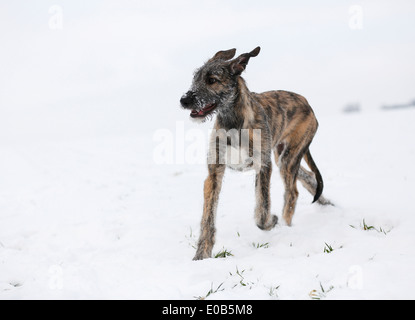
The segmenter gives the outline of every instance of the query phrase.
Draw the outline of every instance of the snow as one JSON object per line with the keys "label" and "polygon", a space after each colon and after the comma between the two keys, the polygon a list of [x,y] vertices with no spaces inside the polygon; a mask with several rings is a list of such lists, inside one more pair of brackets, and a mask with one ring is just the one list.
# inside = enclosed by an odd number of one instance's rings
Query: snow
{"label": "snow", "polygon": [[[228,1],[110,1],[39,0],[22,5],[18,2],[0,2],[0,61],[4,61],[0,75],[0,299],[414,299],[415,269],[414,229],[415,151],[415,110],[380,111],[382,105],[401,105],[413,100],[413,84],[415,80],[414,47],[414,3],[402,0],[393,7],[389,1],[363,2],[363,30],[350,30],[349,4],[305,1],[283,4],[273,1],[250,2]],[[322,207],[312,203],[312,196],[299,184],[300,196],[292,227],[280,225],[270,232],[259,231],[254,222],[254,176],[250,173],[226,172],[218,208],[215,254],[226,249],[232,256],[193,262],[203,206],[203,184],[206,177],[206,146],[213,123],[195,124],[190,121],[188,112],[179,108],[179,99],[189,87],[193,71],[217,51],[237,47],[237,55],[259,46],[263,49],[260,55],[251,62],[244,76],[251,90],[257,92],[276,89],[293,91],[305,96],[315,110],[320,126],[310,151],[324,178],[324,195],[337,206]],[[275,166],[272,178],[272,213],[281,217],[284,187]],[[347,114],[339,113],[350,103],[359,103],[362,112]]]}
{"label": "snow", "polygon": [[[301,186],[299,200],[292,227],[280,226],[269,232],[260,231],[254,224],[254,179],[252,174],[227,171],[218,209],[216,253],[225,248],[232,256],[195,262],[191,261],[198,234],[203,202],[202,191],[206,168],[204,164],[183,165],[154,163],[152,150],[161,142],[152,140],[158,129],[145,133],[54,141],[38,139],[29,143],[1,144],[0,182],[0,299],[90,299],[194,299],[205,296],[213,289],[207,299],[400,299],[415,298],[413,287],[415,262],[413,227],[415,221],[413,198],[415,149],[410,137],[414,136],[415,111],[408,110],[321,117],[319,131],[311,147],[311,151],[325,179],[325,194],[336,206],[311,205],[312,198]],[[283,188],[276,167],[272,178],[272,211],[281,216]],[[378,230],[363,230],[363,221]],[[323,252],[327,244],[334,250],[329,253]],[[186,130],[198,128],[187,124]],[[199,130],[209,128],[208,123]]]}

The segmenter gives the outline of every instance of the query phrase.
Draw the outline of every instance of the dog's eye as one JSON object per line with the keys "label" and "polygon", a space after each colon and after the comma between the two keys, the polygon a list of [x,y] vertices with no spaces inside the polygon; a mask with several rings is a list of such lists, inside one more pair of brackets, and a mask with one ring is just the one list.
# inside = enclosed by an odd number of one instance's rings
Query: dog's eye
{"label": "dog's eye", "polygon": [[217,79],[216,79],[212,77],[208,78],[208,83],[211,85],[217,82]]}

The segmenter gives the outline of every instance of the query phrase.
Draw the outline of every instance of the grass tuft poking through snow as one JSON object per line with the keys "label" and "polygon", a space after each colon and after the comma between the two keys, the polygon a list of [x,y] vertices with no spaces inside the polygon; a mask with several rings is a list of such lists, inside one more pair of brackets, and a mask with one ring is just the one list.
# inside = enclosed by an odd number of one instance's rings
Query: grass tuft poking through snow
{"label": "grass tuft poking through snow", "polygon": [[215,259],[220,258],[226,258],[232,256],[233,256],[232,252],[227,250],[227,249],[224,248],[216,254],[214,256]]}

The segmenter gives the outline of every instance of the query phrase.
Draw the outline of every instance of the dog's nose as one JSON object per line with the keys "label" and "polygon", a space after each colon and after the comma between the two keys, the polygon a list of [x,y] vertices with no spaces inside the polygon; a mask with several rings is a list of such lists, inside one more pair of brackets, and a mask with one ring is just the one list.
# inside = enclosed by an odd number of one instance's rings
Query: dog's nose
{"label": "dog's nose", "polygon": [[192,94],[188,92],[189,93],[184,94],[180,100],[181,105],[185,108],[189,107],[192,103],[193,100],[192,95]]}

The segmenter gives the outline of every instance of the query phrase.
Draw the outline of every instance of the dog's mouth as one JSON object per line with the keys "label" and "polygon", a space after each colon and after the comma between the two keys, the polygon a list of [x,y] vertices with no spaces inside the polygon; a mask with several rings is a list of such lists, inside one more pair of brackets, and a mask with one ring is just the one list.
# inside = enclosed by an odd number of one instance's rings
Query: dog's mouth
{"label": "dog's mouth", "polygon": [[216,109],[217,105],[216,103],[212,103],[205,106],[205,107],[200,110],[192,110],[190,116],[193,118],[203,118],[210,114],[211,113]]}

